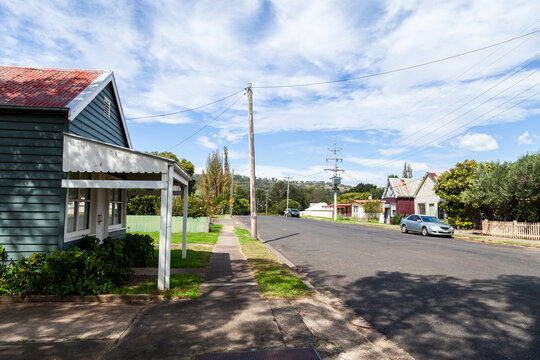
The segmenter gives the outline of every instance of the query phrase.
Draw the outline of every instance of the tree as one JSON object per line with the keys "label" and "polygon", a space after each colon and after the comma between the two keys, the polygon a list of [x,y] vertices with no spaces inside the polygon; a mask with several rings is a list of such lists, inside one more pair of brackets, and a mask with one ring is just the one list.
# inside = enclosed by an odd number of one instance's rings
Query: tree
{"label": "tree", "polygon": [[377,187],[376,185],[372,184],[359,183],[348,191],[344,192],[344,194],[354,192],[359,193],[363,193],[367,192],[371,194],[373,199],[379,199],[381,198],[384,191],[384,187]]}
{"label": "tree", "polygon": [[206,170],[202,172],[200,184],[200,188],[203,198],[207,205],[208,210],[212,213],[217,214],[221,213],[223,210],[221,201],[227,198],[230,190],[231,175],[229,167],[228,153],[226,146],[223,149],[223,155],[217,150],[208,155],[206,166]]}
{"label": "tree", "polygon": [[170,152],[160,152],[154,151],[150,154],[159,156],[173,160],[189,175],[192,179],[188,184],[189,193],[190,195],[194,193],[196,186],[196,181],[193,177],[195,169],[194,164],[184,158],[180,159],[174,153]]}
{"label": "tree", "polygon": [[390,175],[388,175],[388,178],[398,178],[398,176],[394,174]]}
{"label": "tree", "polygon": [[[159,196],[149,195],[142,196],[138,195],[128,198],[127,211],[127,215],[159,215],[161,203]],[[192,179],[188,184],[189,191],[188,194],[191,195],[195,192],[196,182],[193,178],[195,168],[193,163],[184,158],[180,160],[173,152],[161,152],[153,151],[151,154],[174,160]],[[175,197],[173,201],[173,215],[177,216],[181,216],[182,214],[181,210],[182,206],[178,205],[179,197]]]}
{"label": "tree", "polygon": [[370,195],[371,195],[370,192],[358,193],[350,192],[352,193],[347,193],[339,195],[337,199],[338,203],[351,202],[349,201],[356,200],[368,200]]}
{"label": "tree", "polygon": [[403,178],[411,178],[413,177],[412,173],[412,169],[410,165],[406,161],[404,164],[403,174]]}
{"label": "tree", "polygon": [[[271,213],[283,215],[284,212],[287,207],[287,203],[286,199],[278,203],[273,205],[271,209]],[[289,200],[289,208],[294,208],[299,209],[301,208],[300,203],[294,200],[290,199]]]}
{"label": "tree", "polygon": [[478,210],[483,218],[498,221],[526,221],[533,222],[540,221],[540,154],[523,156],[513,163],[483,163],[478,166],[470,183],[470,188],[462,193],[462,201],[468,206]]}
{"label": "tree", "polygon": [[451,224],[457,227],[468,227],[471,221],[478,225],[479,223],[479,211],[473,207],[465,204],[462,200],[461,195],[463,192],[470,188],[470,183],[479,164],[474,160],[466,160],[462,163],[457,163],[455,167],[443,173],[439,178],[438,183],[435,187],[435,193],[440,197],[445,200],[444,207],[449,217]]}
{"label": "tree", "polygon": [[382,211],[382,209],[381,202],[377,200],[372,200],[374,201],[369,201],[362,204],[364,211],[364,212],[369,216],[367,217],[372,219],[377,217]]}

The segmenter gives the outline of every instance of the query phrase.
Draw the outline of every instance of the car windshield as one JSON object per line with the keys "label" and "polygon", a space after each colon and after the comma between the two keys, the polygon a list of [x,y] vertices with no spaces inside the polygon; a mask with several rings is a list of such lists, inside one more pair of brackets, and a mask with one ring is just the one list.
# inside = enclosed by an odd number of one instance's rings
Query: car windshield
{"label": "car windshield", "polygon": [[298,210],[293,208],[294,209],[290,209],[291,212],[298,212]]}
{"label": "car windshield", "polygon": [[428,222],[443,223],[440,220],[433,216],[421,216],[422,221],[424,222]]}

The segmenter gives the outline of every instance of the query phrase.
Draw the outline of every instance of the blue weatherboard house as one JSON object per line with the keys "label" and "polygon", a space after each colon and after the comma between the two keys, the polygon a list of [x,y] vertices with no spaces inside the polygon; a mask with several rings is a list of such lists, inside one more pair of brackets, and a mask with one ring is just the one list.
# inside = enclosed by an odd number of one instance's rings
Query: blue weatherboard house
{"label": "blue weatherboard house", "polygon": [[[122,238],[126,231],[126,211],[127,189],[161,190],[161,218],[159,272],[158,284],[161,289],[169,287],[173,187],[180,188],[187,194],[189,177],[174,161],[133,150],[117,90],[113,72],[107,71],[49,69],[0,66],[0,243],[6,250],[9,258],[15,260],[33,253],[69,248],[77,245],[84,235],[94,235],[101,239],[108,236]],[[187,218],[187,195],[184,199],[184,222]]]}

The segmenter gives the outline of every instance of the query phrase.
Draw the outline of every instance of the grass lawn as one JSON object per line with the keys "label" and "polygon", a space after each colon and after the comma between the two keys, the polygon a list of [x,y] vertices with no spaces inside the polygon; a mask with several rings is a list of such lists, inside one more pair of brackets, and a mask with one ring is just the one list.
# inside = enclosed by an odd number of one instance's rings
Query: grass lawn
{"label": "grass lawn", "polygon": [[[182,249],[171,249],[171,268],[205,268],[209,263],[212,251],[212,247],[200,246],[190,246],[187,250],[186,259],[182,259]],[[159,255],[157,247],[154,251],[154,259],[150,266],[153,267],[158,267],[158,257]]]}
{"label": "grass lawn", "polygon": [[[221,229],[223,225],[219,224],[210,225],[210,233],[187,233],[187,244],[191,243],[215,245],[218,239]],[[171,243],[182,244],[182,233],[171,233]],[[145,234],[151,236],[154,241],[154,245],[159,243],[159,232],[139,232],[139,234]]]}
{"label": "grass lawn", "polygon": [[115,289],[114,294],[140,294],[161,295],[166,298],[171,299],[183,298],[188,299],[194,299],[198,298],[200,287],[203,277],[202,275],[194,274],[171,274],[170,279],[170,290],[160,291],[157,288],[157,276],[133,277],[132,281],[125,286]]}
{"label": "grass lawn", "polygon": [[253,273],[258,285],[265,297],[284,298],[295,298],[311,296],[313,291],[309,288],[287,268],[283,266],[271,252],[258,240],[251,239],[250,232],[239,227],[235,227],[235,232],[239,240],[243,252]]}

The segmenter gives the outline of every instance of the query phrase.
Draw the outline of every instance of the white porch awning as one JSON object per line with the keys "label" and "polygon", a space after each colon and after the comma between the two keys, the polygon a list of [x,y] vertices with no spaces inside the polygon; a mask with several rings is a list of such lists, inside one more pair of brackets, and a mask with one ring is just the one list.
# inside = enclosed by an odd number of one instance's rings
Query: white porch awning
{"label": "white porch awning", "polygon": [[63,172],[70,172],[122,173],[133,174],[159,173],[163,174],[168,172],[168,167],[173,164],[174,167],[173,179],[185,186],[192,179],[175,161],[161,157],[98,141],[85,138],[71,134],[64,133],[63,164]]}
{"label": "white porch awning", "polygon": [[[170,285],[170,258],[171,244],[173,184],[178,184],[182,186],[184,195],[188,193],[188,184],[191,178],[175,161],[122,147],[101,142],[66,133],[64,133],[63,162],[63,172],[71,172],[125,174],[125,180],[117,179],[62,179],[62,188],[132,189],[141,189],[160,190],[161,198],[161,219],[159,249],[158,282],[159,289],[168,289]],[[187,219],[188,197],[183,195],[183,219],[182,258],[186,258],[187,236]]]}

